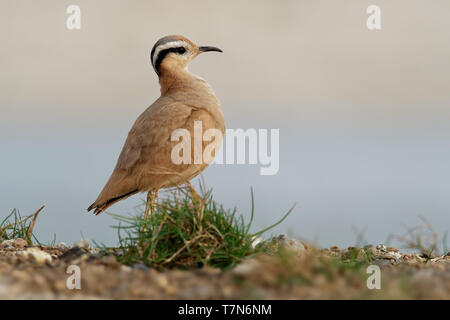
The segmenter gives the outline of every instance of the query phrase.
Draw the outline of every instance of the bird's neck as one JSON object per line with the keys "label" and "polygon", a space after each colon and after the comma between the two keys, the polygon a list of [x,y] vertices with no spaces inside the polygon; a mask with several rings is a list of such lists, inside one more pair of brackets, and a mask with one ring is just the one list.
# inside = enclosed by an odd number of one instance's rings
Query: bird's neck
{"label": "bird's neck", "polygon": [[159,76],[159,80],[161,88],[161,94],[165,95],[169,93],[180,89],[184,89],[191,86],[195,80],[198,80],[198,77],[190,73],[187,69],[183,68],[176,68],[172,69],[162,69]]}

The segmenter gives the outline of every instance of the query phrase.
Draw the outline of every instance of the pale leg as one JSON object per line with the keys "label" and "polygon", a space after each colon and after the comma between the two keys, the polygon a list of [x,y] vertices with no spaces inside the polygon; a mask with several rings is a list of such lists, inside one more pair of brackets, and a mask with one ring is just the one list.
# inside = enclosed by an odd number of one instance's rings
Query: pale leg
{"label": "pale leg", "polygon": [[[152,190],[148,192],[147,197],[146,206],[144,214],[144,218],[147,222],[148,221],[151,214],[155,212],[157,202],[158,190]],[[146,230],[145,225],[144,225],[142,229],[143,233]]]}

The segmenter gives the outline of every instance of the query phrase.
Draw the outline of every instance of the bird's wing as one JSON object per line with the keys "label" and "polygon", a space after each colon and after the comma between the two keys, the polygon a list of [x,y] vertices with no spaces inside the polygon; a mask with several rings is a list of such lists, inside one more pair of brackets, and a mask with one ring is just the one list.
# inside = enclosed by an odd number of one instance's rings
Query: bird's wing
{"label": "bird's wing", "polygon": [[167,151],[171,149],[171,136],[173,131],[178,128],[184,128],[193,112],[196,112],[196,108],[173,100],[167,97],[161,97],[152,105],[139,116],[129,133],[119,157],[115,168],[110,178],[97,199],[88,209],[89,211],[95,208],[95,213],[98,214],[114,203],[130,196],[140,191],[140,176],[142,169],[154,168],[158,169],[158,164],[164,163],[167,159]]}
{"label": "bird's wing", "polygon": [[147,161],[147,157],[146,150],[156,154],[161,148],[165,148],[170,142],[170,138],[173,131],[178,128],[183,128],[191,115],[195,108],[191,106],[166,98],[157,100],[154,104],[142,113],[138,118],[129,133],[121,153],[117,162],[116,169],[121,170],[132,170],[135,165],[142,159]]}

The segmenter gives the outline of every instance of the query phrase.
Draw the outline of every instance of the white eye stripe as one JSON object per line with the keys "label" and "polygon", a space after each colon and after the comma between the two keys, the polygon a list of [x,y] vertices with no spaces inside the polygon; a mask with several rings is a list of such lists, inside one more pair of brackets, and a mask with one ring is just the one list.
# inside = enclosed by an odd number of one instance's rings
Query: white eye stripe
{"label": "white eye stripe", "polygon": [[154,68],[157,60],[159,53],[163,50],[171,48],[182,47],[189,47],[189,44],[184,41],[178,40],[180,41],[174,41],[170,42],[160,45],[156,48],[152,58],[153,63],[152,63]]}

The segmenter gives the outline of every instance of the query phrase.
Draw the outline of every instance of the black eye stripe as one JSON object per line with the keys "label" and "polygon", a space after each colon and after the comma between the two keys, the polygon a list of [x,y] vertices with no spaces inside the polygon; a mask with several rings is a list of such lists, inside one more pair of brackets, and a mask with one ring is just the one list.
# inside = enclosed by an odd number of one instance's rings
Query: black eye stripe
{"label": "black eye stripe", "polygon": [[167,55],[172,52],[180,54],[184,54],[186,51],[187,50],[183,47],[173,47],[175,48],[171,48],[165,49],[160,51],[156,57],[154,57],[155,48],[154,47],[151,53],[151,59],[153,64],[153,58],[157,58],[156,59],[154,62],[154,67],[157,73],[159,74],[159,68],[162,62]]}

